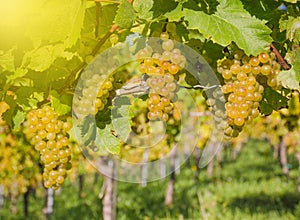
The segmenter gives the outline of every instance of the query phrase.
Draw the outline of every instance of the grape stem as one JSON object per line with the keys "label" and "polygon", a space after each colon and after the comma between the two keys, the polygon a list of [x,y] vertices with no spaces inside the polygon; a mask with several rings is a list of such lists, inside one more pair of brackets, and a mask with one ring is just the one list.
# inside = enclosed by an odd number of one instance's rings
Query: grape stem
{"label": "grape stem", "polygon": [[278,60],[278,61],[282,67],[286,70],[289,70],[290,68],[289,66],[279,52],[275,46],[271,43],[270,46],[272,50],[275,54]]}
{"label": "grape stem", "polygon": [[141,81],[133,83],[129,83],[125,85],[121,88],[117,90],[116,91],[116,95],[118,96],[132,94],[144,94],[148,92],[150,88],[147,84],[146,81],[142,80]]}
{"label": "grape stem", "polygon": [[102,3],[108,3],[117,4],[121,4],[121,2],[110,0],[87,0],[90,1]]}
{"label": "grape stem", "polygon": [[179,85],[180,88],[193,89],[202,89],[207,90],[219,87],[221,87],[221,85],[217,85],[207,86],[199,85],[191,86],[191,87]]}
{"label": "grape stem", "polygon": [[[150,87],[149,87],[144,79],[140,80],[142,81],[136,82],[132,82],[125,85],[121,88],[115,91],[117,96],[132,94],[145,94],[149,92]],[[177,85],[181,88],[192,89],[202,89],[207,90],[219,87],[221,87],[221,85],[215,85],[209,86],[197,85],[190,87],[181,85]]]}

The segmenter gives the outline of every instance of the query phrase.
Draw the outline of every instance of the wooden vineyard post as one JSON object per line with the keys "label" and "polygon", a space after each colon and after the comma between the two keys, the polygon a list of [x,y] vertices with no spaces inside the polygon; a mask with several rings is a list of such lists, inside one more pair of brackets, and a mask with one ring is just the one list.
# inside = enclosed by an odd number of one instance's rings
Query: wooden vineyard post
{"label": "wooden vineyard post", "polygon": [[177,152],[177,147],[175,146],[170,154],[170,161],[171,169],[170,180],[167,188],[165,194],[165,199],[164,204],[167,205],[167,206],[172,204],[173,202],[174,193],[175,181],[175,167]]}
{"label": "wooden vineyard post", "polygon": [[54,203],[54,190],[51,188],[47,188],[49,189],[45,189],[45,202],[43,210],[44,219],[46,219],[50,218],[53,213],[54,209],[53,211]]}
{"label": "wooden vineyard post", "polygon": [[116,176],[116,165],[114,161],[110,160],[109,159],[108,166],[109,172],[109,176],[104,176],[104,190],[103,207],[103,219],[106,220],[115,220],[116,218],[116,208],[117,186],[117,182],[115,178]]}
{"label": "wooden vineyard post", "polygon": [[282,168],[283,174],[288,176],[289,172],[287,164],[287,151],[285,142],[284,142],[282,137],[280,137],[280,160]]}

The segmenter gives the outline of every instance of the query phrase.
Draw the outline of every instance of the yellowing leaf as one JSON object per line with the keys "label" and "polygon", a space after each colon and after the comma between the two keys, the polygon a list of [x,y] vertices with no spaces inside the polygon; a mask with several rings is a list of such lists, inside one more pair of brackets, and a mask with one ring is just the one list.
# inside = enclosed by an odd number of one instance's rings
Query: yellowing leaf
{"label": "yellowing leaf", "polygon": [[[299,81],[297,79],[297,75],[298,75],[294,69],[294,68],[289,69],[291,70],[282,71],[278,74],[277,78],[278,82],[279,80],[285,88],[294,89],[299,89]],[[299,76],[298,77],[299,79]]]}
{"label": "yellowing leaf", "polygon": [[3,51],[0,51],[0,70],[2,67],[2,69],[10,72],[14,72],[15,71],[14,58],[14,57],[12,53],[15,48],[14,48],[4,53]]}
{"label": "yellowing leaf", "polygon": [[0,103],[0,124],[2,124],[3,123],[2,114],[7,111],[10,107],[9,106],[6,102],[2,101]]}

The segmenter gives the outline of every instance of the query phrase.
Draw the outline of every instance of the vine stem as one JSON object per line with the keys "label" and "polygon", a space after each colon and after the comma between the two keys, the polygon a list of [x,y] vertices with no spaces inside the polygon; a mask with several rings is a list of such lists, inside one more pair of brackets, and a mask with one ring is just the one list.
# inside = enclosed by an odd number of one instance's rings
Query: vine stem
{"label": "vine stem", "polygon": [[278,61],[282,67],[286,70],[289,70],[290,68],[289,66],[281,55],[277,49],[273,44],[272,42],[270,45],[270,46],[272,50],[275,54],[278,60]]}
{"label": "vine stem", "polygon": [[120,4],[122,3],[118,1],[108,0],[87,0],[90,1],[101,3],[111,3],[116,4]]}
{"label": "vine stem", "polygon": [[[93,56],[97,55],[97,54],[99,50],[104,44],[109,37],[116,31],[120,28],[119,27],[117,24],[113,24],[110,29],[98,42],[93,50],[90,55]],[[81,62],[76,68],[72,70],[69,76],[66,81],[65,85],[61,88],[67,87],[74,76],[76,74],[80,71],[87,65],[86,61]],[[92,0],[96,2],[96,4],[100,2],[107,2],[111,0]],[[128,1],[131,5],[133,2],[133,0],[128,0]],[[119,2],[115,2],[113,3],[117,3]],[[96,17],[98,16],[96,13]],[[111,3],[113,2],[112,0]]]}
{"label": "vine stem", "polygon": [[219,87],[221,87],[221,85],[217,85],[207,86],[199,85],[191,86],[191,87],[179,85],[180,88],[193,89],[202,89],[207,90]]}
{"label": "vine stem", "polygon": [[[116,95],[118,96],[132,94],[144,94],[148,92],[149,92],[150,87],[148,86],[146,81],[144,80],[140,80],[142,81],[131,83],[129,83],[116,91]],[[188,86],[178,85],[178,87],[188,89],[202,89],[207,90],[219,87],[221,87],[221,85],[215,85],[209,86],[197,85],[189,87]]]}

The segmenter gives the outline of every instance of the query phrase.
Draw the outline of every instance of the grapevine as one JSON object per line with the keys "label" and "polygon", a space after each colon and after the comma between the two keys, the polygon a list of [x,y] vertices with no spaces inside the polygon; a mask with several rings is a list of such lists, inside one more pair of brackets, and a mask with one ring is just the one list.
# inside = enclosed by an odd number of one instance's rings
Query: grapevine
{"label": "grapevine", "polygon": [[[260,0],[253,8],[250,1],[232,0],[202,1],[172,0],[161,1],[157,0],[84,0],[70,1],[48,1],[37,3],[18,1],[18,7],[8,0],[0,8],[1,19],[0,64],[0,207],[3,187],[6,195],[16,194],[15,188],[28,199],[28,189],[38,187],[42,181],[47,193],[64,185],[67,176],[72,183],[92,167],[80,166],[80,160],[89,160],[107,179],[115,175],[121,180],[138,180],[141,171],[153,168],[150,173],[155,177],[155,163],[164,166],[172,173],[175,169],[175,160],[187,159],[196,146],[197,169],[209,163],[213,165],[213,157],[225,142],[225,146],[233,146],[237,152],[249,138],[263,139],[275,148],[286,147],[289,154],[297,155],[300,164],[299,142],[296,137],[299,132],[300,48],[300,20],[299,0]],[[107,198],[103,199],[104,219],[115,219],[105,214],[114,212],[105,205],[111,205],[112,191],[108,189]],[[202,219],[207,217],[205,208],[202,209]],[[114,182],[105,180],[106,187]],[[70,175],[71,166],[76,172]],[[281,166],[287,166],[287,158]],[[128,170],[134,172],[127,176]],[[171,181],[175,182],[175,173]],[[199,193],[200,204],[202,199]]]}

